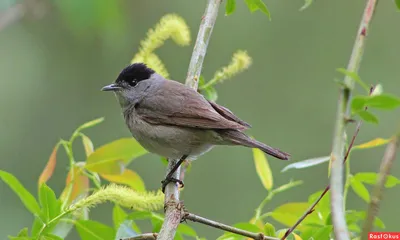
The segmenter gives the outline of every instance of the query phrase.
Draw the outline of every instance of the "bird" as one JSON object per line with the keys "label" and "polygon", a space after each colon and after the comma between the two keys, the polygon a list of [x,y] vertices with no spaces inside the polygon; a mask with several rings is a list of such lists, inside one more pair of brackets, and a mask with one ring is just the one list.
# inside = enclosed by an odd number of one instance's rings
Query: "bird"
{"label": "bird", "polygon": [[164,191],[167,184],[171,182],[180,183],[183,187],[183,182],[178,179],[172,177],[174,173],[185,160],[194,160],[218,145],[244,146],[250,148],[257,148],[269,155],[282,160],[290,159],[290,154],[269,146],[250,137],[243,132],[252,126],[238,117],[227,108],[216,103],[208,100],[201,94],[195,90],[177,81],[165,78],[143,63],[134,63],[125,67],[119,74],[114,82],[102,88],[101,90],[114,92],[121,108],[125,122],[132,135],[147,151],[169,159],[178,160],[176,164],[170,171],[162,182],[162,190]]}

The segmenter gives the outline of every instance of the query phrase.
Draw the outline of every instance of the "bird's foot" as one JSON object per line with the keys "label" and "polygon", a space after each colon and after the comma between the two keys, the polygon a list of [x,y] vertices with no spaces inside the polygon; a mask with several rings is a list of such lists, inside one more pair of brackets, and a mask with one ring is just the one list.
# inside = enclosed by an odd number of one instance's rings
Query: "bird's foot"
{"label": "bird's foot", "polygon": [[171,177],[167,177],[167,178],[162,181],[161,180],[162,186],[162,192],[165,193],[165,189],[168,184],[172,182],[174,183],[178,183],[180,188],[183,188],[184,186],[183,180],[182,182],[181,180]]}

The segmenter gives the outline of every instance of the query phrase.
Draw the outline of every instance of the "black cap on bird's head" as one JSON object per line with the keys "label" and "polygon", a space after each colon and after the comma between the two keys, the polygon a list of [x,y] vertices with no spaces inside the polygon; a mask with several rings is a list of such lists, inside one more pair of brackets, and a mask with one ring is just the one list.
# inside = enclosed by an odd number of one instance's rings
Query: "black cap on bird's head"
{"label": "black cap on bird's head", "polygon": [[147,66],[146,64],[142,63],[133,63],[122,70],[115,81],[115,83],[109,85],[102,88],[102,91],[114,91],[121,90],[124,86],[128,86],[128,85],[132,87],[136,86],[137,83],[143,80],[150,79],[151,75],[155,73],[155,71]]}

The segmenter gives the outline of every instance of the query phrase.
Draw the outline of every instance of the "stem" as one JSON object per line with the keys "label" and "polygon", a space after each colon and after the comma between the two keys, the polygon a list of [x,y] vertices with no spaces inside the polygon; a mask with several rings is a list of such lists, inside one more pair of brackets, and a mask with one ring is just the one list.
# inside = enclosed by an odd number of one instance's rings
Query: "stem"
{"label": "stem", "polygon": [[236,228],[225,224],[221,223],[202,217],[196,215],[191,213],[185,213],[184,220],[189,220],[194,222],[198,222],[206,225],[226,231],[240,235],[254,239],[259,240],[279,240],[278,238],[266,236],[264,234],[260,233],[255,233]]}
{"label": "stem", "polygon": [[257,220],[261,218],[261,214],[262,210],[267,203],[274,197],[275,193],[272,191],[271,190],[268,194],[256,209],[255,212],[256,212],[254,217],[256,221]]}
{"label": "stem", "polygon": [[144,233],[146,234],[141,234],[134,237],[126,238],[120,240],[156,240],[158,235],[157,233]]}
{"label": "stem", "polygon": [[[341,240],[349,240],[349,235],[346,224],[345,217],[345,213],[343,203],[343,165],[341,159],[344,159],[343,153],[345,144],[345,140],[344,138],[345,132],[346,116],[349,113],[352,92],[354,85],[354,81],[351,77],[346,75],[344,81],[345,86],[343,86],[340,92],[335,127],[333,144],[332,149],[332,159],[330,185],[332,190],[331,197],[331,202],[332,220],[336,239]],[[357,73],[361,62],[365,45],[365,40],[374,11],[377,4],[377,0],[368,0],[364,12],[353,48],[351,56],[348,64],[347,71],[353,72]]]}
{"label": "stem", "polygon": [[[198,78],[200,75],[203,61],[206,53],[209,40],[218,14],[218,10],[222,0],[208,0],[207,6],[200,25],[195,45],[190,62],[186,81],[186,85],[196,90],[198,85]],[[167,240],[174,239],[175,233],[183,215],[183,206],[179,202],[179,187],[175,184],[171,183],[166,186],[165,193],[165,219],[157,239],[160,240]],[[176,160],[169,159],[167,173],[169,173],[176,163]],[[179,180],[181,168],[178,168],[173,177]]]}
{"label": "stem", "polygon": [[205,12],[203,16],[197,37],[192,56],[190,62],[186,80],[186,85],[196,90],[198,86],[198,79],[201,73],[202,66],[206,53],[206,52],[213,28],[215,24],[218,13],[219,7],[222,1],[223,0],[208,0],[207,6]]}
{"label": "stem", "polygon": [[[292,227],[287,230],[285,234],[282,238],[281,240],[282,240],[286,239],[307,216],[313,212],[315,207],[326,194],[330,189],[330,185],[328,185],[318,198],[306,211],[297,221]],[[360,128],[362,124],[362,121],[360,120],[357,125],[356,129],[354,133],[350,143],[347,149],[346,153],[344,157],[343,164],[346,163],[351,151],[354,144],[355,140],[358,135]],[[371,94],[374,88],[372,87],[370,91],[370,95]],[[367,108],[364,109],[367,110]]]}
{"label": "stem", "polygon": [[381,163],[380,170],[378,177],[377,184],[375,185],[369,206],[366,219],[364,223],[363,230],[361,236],[361,240],[367,240],[369,232],[372,230],[374,221],[379,209],[379,204],[382,198],[383,194],[383,190],[385,186],[386,181],[393,163],[395,159],[397,150],[399,144],[399,140],[400,134],[396,135],[398,136],[393,137],[386,149]]}
{"label": "stem", "polygon": [[72,193],[74,180],[75,180],[75,172],[74,168],[75,162],[72,150],[72,143],[64,140],[62,140],[61,143],[63,146],[67,154],[71,171],[71,178],[70,182],[68,186],[68,190],[67,192],[66,199],[62,204],[61,210],[62,208],[63,210],[66,206],[67,205]]}
{"label": "stem", "polygon": [[65,216],[74,211],[73,209],[70,209],[68,210],[64,212],[63,212],[52,219],[47,223],[44,223],[44,224],[40,230],[38,234],[36,239],[38,240],[41,239],[41,236],[43,232],[47,227],[56,222]]}

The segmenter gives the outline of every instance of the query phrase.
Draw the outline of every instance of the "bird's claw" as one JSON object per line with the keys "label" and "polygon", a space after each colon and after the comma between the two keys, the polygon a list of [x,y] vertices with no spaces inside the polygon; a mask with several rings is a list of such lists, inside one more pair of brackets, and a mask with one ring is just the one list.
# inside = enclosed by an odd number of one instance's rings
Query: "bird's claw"
{"label": "bird's claw", "polygon": [[165,193],[165,189],[168,184],[172,182],[177,183],[178,183],[180,188],[183,188],[184,186],[183,180],[182,182],[181,180],[171,177],[169,178],[167,178],[162,181],[161,180],[162,186],[162,192]]}

